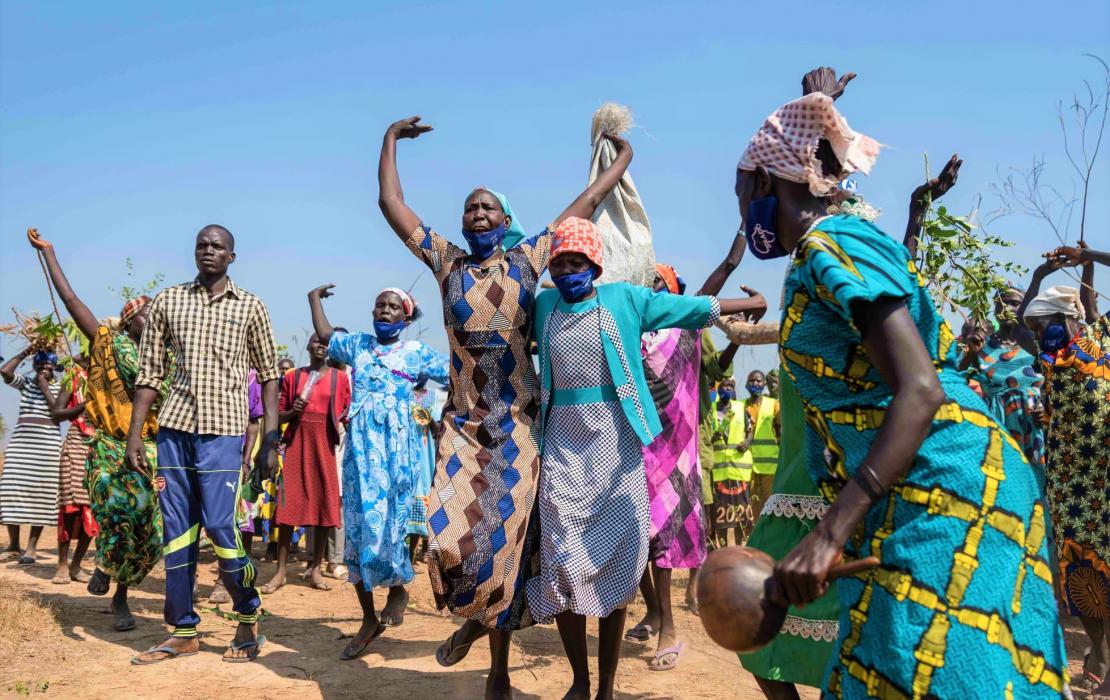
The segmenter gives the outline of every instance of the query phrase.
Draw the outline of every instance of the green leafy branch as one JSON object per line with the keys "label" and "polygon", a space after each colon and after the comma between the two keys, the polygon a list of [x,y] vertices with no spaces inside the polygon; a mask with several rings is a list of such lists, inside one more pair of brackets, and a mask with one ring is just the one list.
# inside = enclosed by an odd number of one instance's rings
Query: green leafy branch
{"label": "green leafy branch", "polygon": [[974,223],[974,215],[960,216],[950,213],[944,205],[935,207],[929,202],[925,214],[918,249],[918,269],[928,282],[928,286],[939,308],[948,309],[960,315],[965,321],[986,322],[993,310],[995,299],[1010,287],[1009,279],[1019,278],[1027,274],[1027,268],[1012,262],[999,262],[994,254],[997,249],[1013,247],[1013,243],[990,233]]}
{"label": "green leafy branch", "polygon": [[[110,286],[107,288],[126,302],[144,295],[152,295],[161,285],[165,278],[164,273],[155,273],[154,277],[141,286],[133,286],[126,284],[117,289]],[[130,281],[135,280],[136,276],[134,265],[131,257],[125,258],[126,278]]]}

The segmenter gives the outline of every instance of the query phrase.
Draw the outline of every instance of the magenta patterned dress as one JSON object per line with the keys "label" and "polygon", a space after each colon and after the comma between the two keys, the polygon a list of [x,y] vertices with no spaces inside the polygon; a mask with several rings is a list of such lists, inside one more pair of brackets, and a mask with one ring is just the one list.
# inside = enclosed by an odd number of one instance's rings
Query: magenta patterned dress
{"label": "magenta patterned dress", "polygon": [[649,555],[651,561],[661,568],[697,568],[706,558],[706,537],[702,518],[701,485],[698,450],[698,381],[700,366],[700,334],[696,331],[670,329],[643,334],[641,348],[646,378],[662,424],[662,433],[643,451],[651,516]]}

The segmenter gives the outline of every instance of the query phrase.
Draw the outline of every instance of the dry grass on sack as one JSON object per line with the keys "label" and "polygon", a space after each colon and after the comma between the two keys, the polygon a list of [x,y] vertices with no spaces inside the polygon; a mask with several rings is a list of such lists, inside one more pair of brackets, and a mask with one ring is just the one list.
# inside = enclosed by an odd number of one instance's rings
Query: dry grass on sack
{"label": "dry grass on sack", "polygon": [[42,654],[41,658],[53,658],[58,642],[63,636],[56,609],[38,594],[28,590],[0,576],[0,657],[17,653],[22,656],[31,657]]}
{"label": "dry grass on sack", "polygon": [[595,143],[600,136],[605,134],[622,135],[628,132],[634,124],[633,117],[630,109],[626,106],[610,102],[602,105],[593,115],[591,131],[591,142]]}

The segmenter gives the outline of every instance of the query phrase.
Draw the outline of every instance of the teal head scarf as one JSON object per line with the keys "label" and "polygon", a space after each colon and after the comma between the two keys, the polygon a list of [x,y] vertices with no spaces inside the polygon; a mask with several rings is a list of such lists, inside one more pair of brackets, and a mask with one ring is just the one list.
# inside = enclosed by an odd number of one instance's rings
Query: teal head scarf
{"label": "teal head scarf", "polygon": [[527,237],[527,235],[514,212],[506,197],[502,194],[485,187],[479,187],[475,190],[482,190],[488,192],[494,196],[499,202],[505,215],[511,218],[511,224],[507,230],[504,238],[502,242],[502,249],[507,250],[515,246]]}

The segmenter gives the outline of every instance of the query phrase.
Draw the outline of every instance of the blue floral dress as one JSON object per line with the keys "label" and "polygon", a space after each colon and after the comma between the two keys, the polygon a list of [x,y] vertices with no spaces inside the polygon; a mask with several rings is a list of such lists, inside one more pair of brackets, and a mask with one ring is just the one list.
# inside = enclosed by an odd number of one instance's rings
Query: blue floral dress
{"label": "blue floral dress", "polygon": [[996,336],[992,335],[978,354],[979,368],[972,375],[980,384],[985,402],[998,423],[1006,428],[1021,446],[1027,459],[1037,475],[1039,484],[1043,487],[1045,483],[1044,464],[1044,427],[1030,410],[1030,404],[1040,405],[1043,379],[1036,366],[1036,359],[1018,345],[1004,342]]}
{"label": "blue floral dress", "polygon": [[1067,690],[1067,663],[1053,592],[1043,494],[1019,444],[1000,426],[957,368],[954,335],[937,310],[906,249],[871,224],[843,214],[821,220],[799,241],[795,262],[786,279],[780,334],[781,364],[796,385],[805,410],[808,465],[821,493],[831,502],[859,468],[879,432],[894,393],[871,362],[854,321],[853,306],[884,298],[903,300],[929,354],[946,397],[908,472],[872,507],[845,548],[846,558],[878,556],[881,566],[837,583],[840,607],[839,640],[824,681],[825,697],[1058,698]]}
{"label": "blue floral dress", "polygon": [[414,576],[405,540],[413,495],[414,471],[420,468],[421,453],[420,438],[411,417],[414,384],[423,377],[445,384],[448,373],[447,357],[418,341],[399,341],[391,345],[381,345],[373,334],[336,332],[329,343],[328,356],[352,367],[352,401],[348,415],[347,443],[342,466],[342,507],[345,532],[344,560],[349,569],[349,581],[356,584],[361,582],[366,590],[408,583]]}

